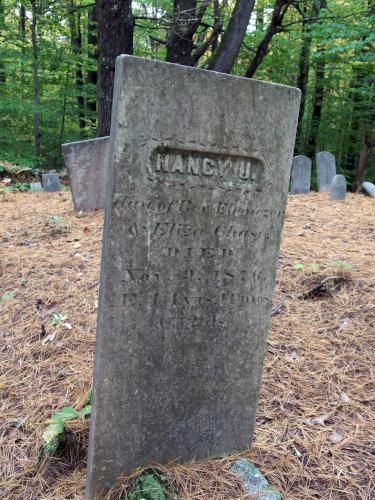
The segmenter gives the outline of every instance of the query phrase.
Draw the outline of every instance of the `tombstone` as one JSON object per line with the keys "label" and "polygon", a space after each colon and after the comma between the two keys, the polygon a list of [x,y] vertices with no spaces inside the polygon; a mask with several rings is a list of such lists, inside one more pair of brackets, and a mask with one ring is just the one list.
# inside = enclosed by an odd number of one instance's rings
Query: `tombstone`
{"label": "tombstone", "polygon": [[373,183],[366,181],[362,183],[362,188],[370,197],[375,198],[375,186]]}
{"label": "tombstone", "polygon": [[291,177],[290,190],[291,194],[307,193],[310,192],[311,178],[311,160],[307,157],[303,155],[298,155],[293,158],[292,164]]}
{"label": "tombstone", "polygon": [[44,191],[49,192],[55,192],[60,191],[60,183],[59,174],[57,173],[45,173],[47,174],[42,174],[42,183]]}
{"label": "tombstone", "polygon": [[336,164],[334,155],[328,152],[323,151],[316,154],[317,178],[318,192],[329,192],[330,190],[333,179],[336,174]]}
{"label": "tombstone", "polygon": [[30,191],[33,192],[38,192],[43,190],[42,188],[42,184],[39,182],[30,182]]}
{"label": "tombstone", "polygon": [[150,461],[165,462],[178,458],[185,461],[216,456],[247,448],[252,439],[265,345],[274,289],[276,265],[288,188],[301,92],[294,88],[162,62],[123,55],[117,58],[112,118],[97,330],[86,498],[91,499],[108,490],[120,474],[127,473]]}
{"label": "tombstone", "polygon": [[346,197],[347,187],[347,183],[346,179],[344,175],[338,174],[333,179],[331,186],[331,200],[333,201],[340,200],[344,200]]}
{"label": "tombstone", "polygon": [[106,190],[107,168],[109,145],[109,136],[100,138],[64,144],[62,146],[65,164],[68,171],[73,200],[74,207],[76,211],[104,208]]}

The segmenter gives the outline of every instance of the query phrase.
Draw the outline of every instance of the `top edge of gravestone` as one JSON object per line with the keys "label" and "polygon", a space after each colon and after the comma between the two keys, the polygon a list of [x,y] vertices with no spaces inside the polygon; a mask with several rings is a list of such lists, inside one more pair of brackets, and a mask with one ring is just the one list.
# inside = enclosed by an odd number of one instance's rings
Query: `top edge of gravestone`
{"label": "top edge of gravestone", "polygon": [[335,158],[335,155],[332,153],[328,151],[320,151],[316,153],[316,157],[317,157],[322,154],[327,155],[329,155]]}
{"label": "top edge of gravestone", "polygon": [[77,141],[70,142],[62,144],[61,143],[61,147],[64,149],[73,146],[73,147],[76,145],[80,145],[83,143],[87,143],[104,140],[107,140],[111,137],[109,136],[102,136],[104,137],[99,137],[88,139]]}
{"label": "top edge of gravestone", "polygon": [[172,66],[179,69],[181,72],[192,73],[210,74],[214,78],[242,81],[250,82],[250,84],[256,84],[262,86],[266,86],[283,90],[289,93],[293,92],[300,97],[302,93],[299,88],[282,84],[259,80],[236,75],[227,74],[205,69],[182,65],[180,64],[157,60],[128,55],[129,54],[122,54],[117,57],[116,64],[126,63],[127,65],[145,63],[151,65],[161,65]]}

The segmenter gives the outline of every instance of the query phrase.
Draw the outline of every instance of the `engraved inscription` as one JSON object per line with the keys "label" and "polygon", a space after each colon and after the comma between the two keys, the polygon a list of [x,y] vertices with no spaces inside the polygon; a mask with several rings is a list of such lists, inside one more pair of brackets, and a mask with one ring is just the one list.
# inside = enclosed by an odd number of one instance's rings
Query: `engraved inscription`
{"label": "engraved inscription", "polygon": [[172,183],[177,181],[180,184],[188,183],[189,187],[196,185],[212,185],[213,187],[230,188],[252,187],[260,190],[262,184],[264,169],[263,161],[259,158],[252,156],[247,157],[222,155],[210,152],[202,152],[178,150],[177,149],[160,147],[152,153],[148,169],[151,179]]}

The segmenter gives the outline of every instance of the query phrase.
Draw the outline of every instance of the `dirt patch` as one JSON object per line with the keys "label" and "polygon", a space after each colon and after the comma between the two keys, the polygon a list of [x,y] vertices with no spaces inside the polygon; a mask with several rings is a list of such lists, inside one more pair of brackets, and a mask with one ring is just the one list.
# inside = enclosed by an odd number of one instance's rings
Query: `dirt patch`
{"label": "dirt patch", "polygon": [[[375,383],[373,370],[375,355],[375,239],[374,200],[361,195],[349,194],[345,202],[331,203],[327,193],[290,196],[287,209],[274,303],[277,312],[272,319],[266,354],[254,443],[251,450],[242,454],[260,468],[271,484],[282,491],[286,499],[375,499]],[[1,358],[0,497],[8,499],[82,499],[86,476],[87,420],[69,422],[68,446],[62,456],[48,462],[40,469],[35,466],[45,423],[58,408],[70,405],[81,408],[90,389],[94,348],[102,226],[102,212],[93,212],[79,216],[74,213],[69,192],[58,193],[8,193],[0,197],[0,262]],[[243,497],[225,459],[188,465],[171,465],[167,467],[184,500],[238,499]],[[345,276],[338,286],[328,286],[328,292],[303,298],[303,294],[331,276]]]}

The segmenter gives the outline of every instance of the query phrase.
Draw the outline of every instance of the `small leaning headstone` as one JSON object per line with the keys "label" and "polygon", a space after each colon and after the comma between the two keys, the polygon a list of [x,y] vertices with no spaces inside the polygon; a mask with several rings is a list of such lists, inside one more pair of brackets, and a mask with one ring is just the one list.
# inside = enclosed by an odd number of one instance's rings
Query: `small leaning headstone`
{"label": "small leaning headstone", "polygon": [[41,182],[30,182],[30,191],[33,192],[37,192],[42,191],[42,186]]}
{"label": "small leaning headstone", "polygon": [[344,200],[346,197],[347,187],[347,183],[346,179],[344,175],[338,174],[333,179],[331,186],[331,199],[332,201],[339,200]]}
{"label": "small leaning headstone", "polygon": [[291,175],[290,190],[291,194],[295,194],[306,193],[310,192],[311,180],[311,160],[307,156],[301,155],[293,157]]}
{"label": "small leaning headstone", "polygon": [[318,189],[319,192],[329,192],[330,190],[333,179],[336,174],[336,165],[335,156],[328,152],[324,151],[316,154],[317,181]]}
{"label": "small leaning headstone", "polygon": [[63,144],[62,148],[65,164],[67,168],[69,177],[74,207],[76,211],[104,208],[106,191],[107,169],[109,146],[109,136],[99,138]]}
{"label": "small leaning headstone", "polygon": [[47,174],[42,174],[42,182],[44,191],[49,192],[56,192],[60,191],[60,181],[59,174],[57,173],[45,173]]}
{"label": "small leaning headstone", "polygon": [[281,232],[287,199],[300,96],[298,89],[194,68],[123,55],[117,57],[110,145],[93,388],[93,412],[91,417],[86,498],[90,500],[104,494],[122,473],[128,473],[150,461],[165,462],[178,458],[185,461],[224,454],[247,448],[252,440],[266,339],[271,310]]}
{"label": "small leaning headstone", "polygon": [[366,181],[362,183],[362,188],[370,197],[375,198],[375,186],[373,183]]}

